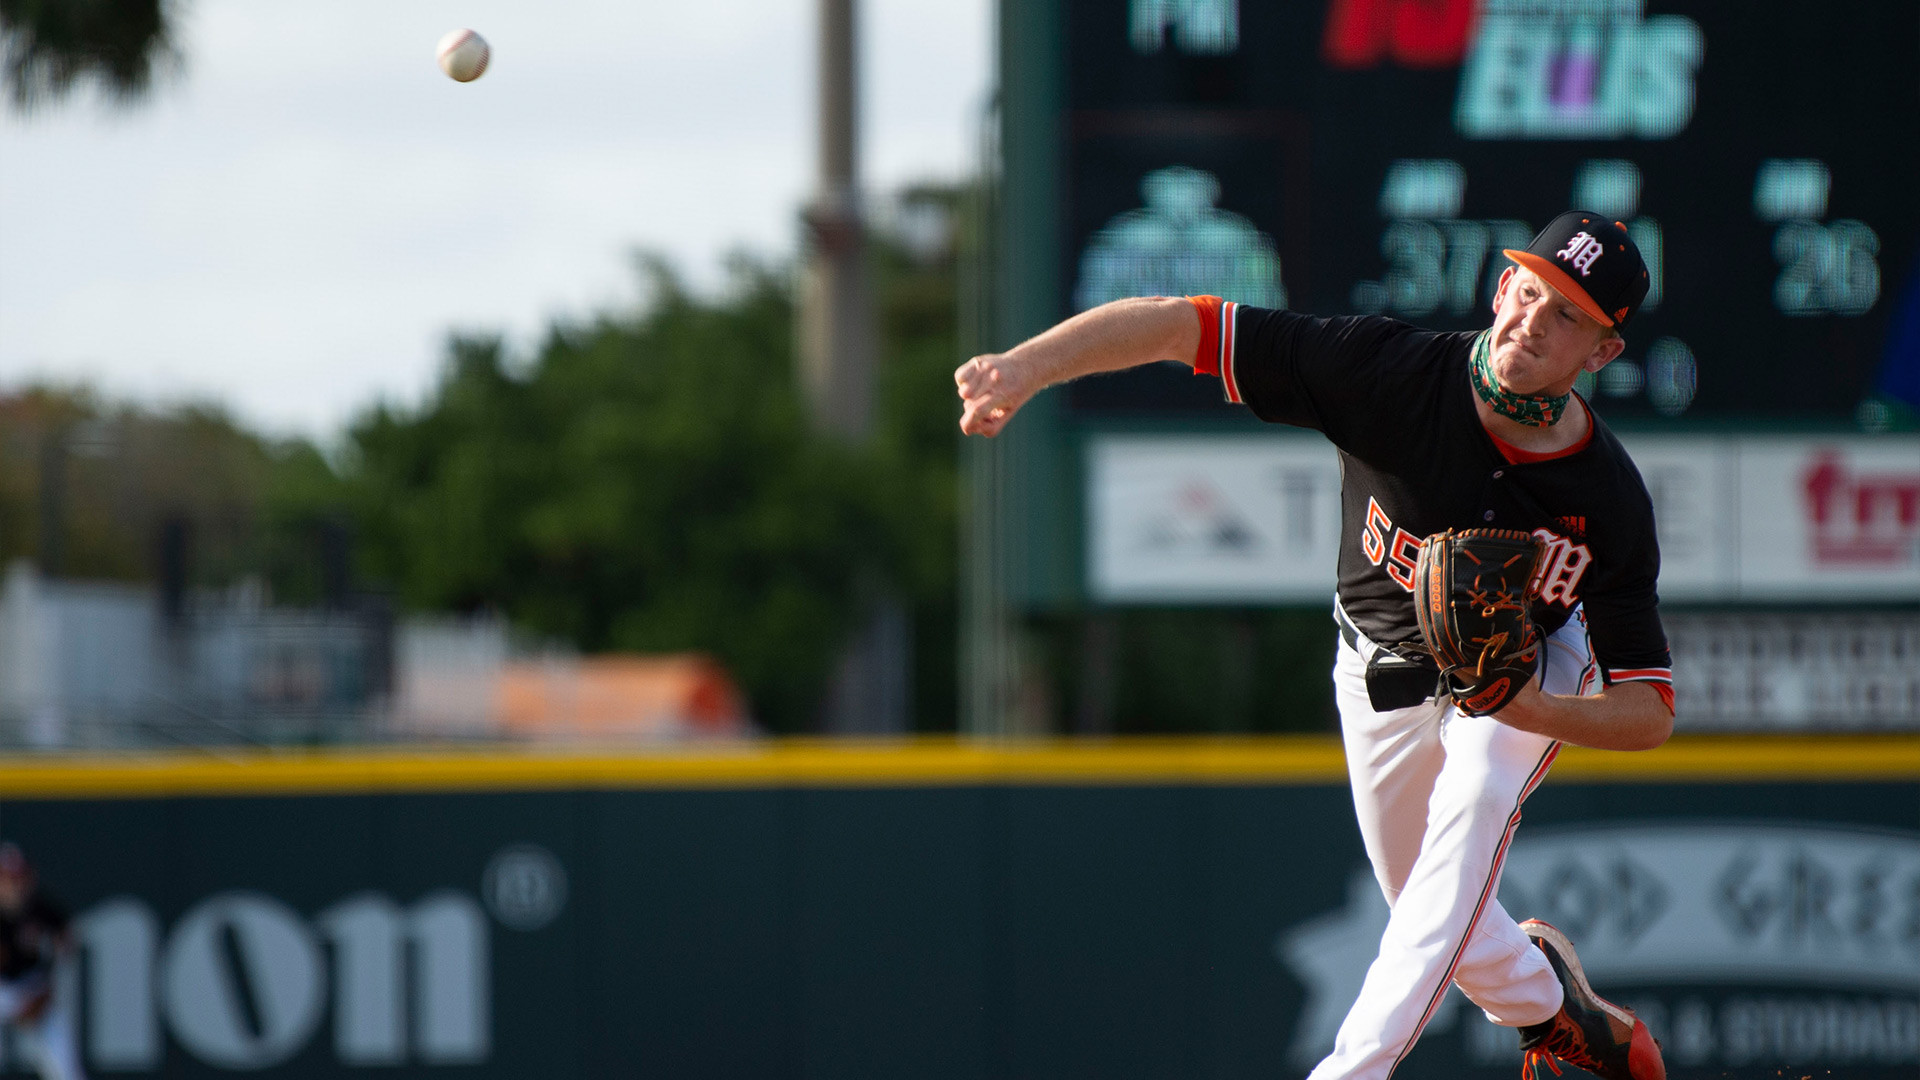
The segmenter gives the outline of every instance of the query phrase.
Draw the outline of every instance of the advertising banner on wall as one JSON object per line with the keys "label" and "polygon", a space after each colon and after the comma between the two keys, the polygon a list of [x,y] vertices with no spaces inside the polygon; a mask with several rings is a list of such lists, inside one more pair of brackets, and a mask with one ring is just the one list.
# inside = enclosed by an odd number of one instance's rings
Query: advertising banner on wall
{"label": "advertising banner on wall", "polygon": [[1816,610],[1751,612],[1725,609],[1662,613],[1673,654],[1673,674],[1678,693],[1676,723],[1679,729],[1752,731],[1818,728],[1837,730],[1897,729],[1920,732],[1920,611],[1821,608]]}
{"label": "advertising banner on wall", "polygon": [[[1653,499],[1662,555],[1661,595],[1665,600],[1709,602],[1883,601],[1920,599],[1920,438],[1909,436],[1695,436],[1630,434],[1623,436]],[[1103,602],[1323,603],[1332,595],[1339,540],[1338,461],[1331,446],[1314,434],[1280,433],[1233,436],[1097,436],[1088,443],[1088,591]]]}
{"label": "advertising banner on wall", "polygon": [[[1920,1059],[1920,967],[1908,931],[1886,902],[1890,883],[1920,883],[1920,835],[1801,822],[1597,823],[1523,830],[1509,856],[1500,891],[1503,908],[1550,922],[1576,940],[1583,967],[1595,985],[1610,987],[1659,1034],[1670,1076],[1744,1075],[1717,1070],[1769,1063],[1849,1071]],[[1390,913],[1370,872],[1356,868],[1345,907],[1280,932],[1275,952],[1312,987],[1289,1053],[1296,1066],[1309,1068],[1330,1050],[1347,1005],[1357,993]],[[1463,1065],[1486,1067],[1518,1062],[1517,1033],[1485,1022],[1456,987],[1427,1031],[1454,1045]]]}
{"label": "advertising banner on wall", "polygon": [[1779,601],[1846,599],[1883,600],[1920,598],[1920,438],[1905,436],[1751,436],[1715,438],[1629,435],[1621,437],[1638,466],[1653,498],[1662,554],[1661,594],[1665,599]]}
{"label": "advertising banner on wall", "polygon": [[1339,464],[1333,448],[1318,436],[1102,437],[1088,448],[1088,592],[1103,602],[1321,603],[1332,597],[1340,536]]}

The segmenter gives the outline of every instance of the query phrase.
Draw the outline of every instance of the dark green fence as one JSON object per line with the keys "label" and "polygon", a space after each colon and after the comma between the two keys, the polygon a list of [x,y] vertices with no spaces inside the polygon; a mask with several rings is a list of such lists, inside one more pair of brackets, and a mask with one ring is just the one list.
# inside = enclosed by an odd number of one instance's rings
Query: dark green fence
{"label": "dark green fence", "polygon": [[[97,784],[0,804],[0,832],[24,845],[51,888],[82,914],[82,963],[69,983],[93,1071],[186,1077],[256,1070],[275,1076],[724,1077],[1023,1078],[1302,1077],[1356,989],[1386,913],[1365,869],[1347,795],[1323,752],[1289,784],[1214,776],[975,771],[826,770],[771,786],[582,778],[578,789],[516,790],[510,761],[473,772],[472,790],[410,791],[407,779],[361,785],[358,793],[221,794],[223,783]],[[1888,743],[1894,776],[1858,752],[1853,765],[1802,780],[1605,776],[1547,786],[1530,801],[1502,895],[1517,917],[1547,915],[1575,933],[1597,981],[1645,1011],[1667,1043],[1672,1076],[1766,1076],[1802,1064],[1857,1077],[1912,1076],[1920,1065],[1920,781],[1912,745]],[[1456,995],[1399,1076],[1510,1078],[1518,1050]],[[445,775],[416,787],[459,788]]]}

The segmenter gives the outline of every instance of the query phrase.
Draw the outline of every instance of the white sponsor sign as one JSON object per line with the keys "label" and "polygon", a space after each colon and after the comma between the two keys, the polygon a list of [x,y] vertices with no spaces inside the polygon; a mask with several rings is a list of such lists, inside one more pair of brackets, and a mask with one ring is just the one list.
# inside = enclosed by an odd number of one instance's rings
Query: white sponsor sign
{"label": "white sponsor sign", "polygon": [[[1662,557],[1661,598],[1688,601],[1781,601],[1920,598],[1920,436],[1715,436],[1635,435],[1623,438],[1653,498]],[[1087,586],[1095,599],[1110,602],[1321,603],[1330,597],[1335,581],[1339,539],[1339,467],[1334,449],[1317,435],[1288,432],[1236,436],[1101,436],[1088,443]]]}
{"label": "white sponsor sign", "polygon": [[1340,470],[1334,449],[1318,435],[1251,435],[1210,437],[1117,436],[1094,439],[1088,447],[1088,576],[1091,595],[1107,602],[1328,602],[1334,589],[1340,532]]}
{"label": "white sponsor sign", "polygon": [[[1675,825],[1547,829],[1517,838],[1507,860],[1500,889],[1501,903],[1514,919],[1542,918],[1572,937],[1583,966],[1597,987],[1722,984],[1913,996],[1920,988],[1920,836],[1809,825]],[[1282,931],[1274,947],[1309,989],[1291,1051],[1297,1063],[1312,1063],[1331,1050],[1338,1025],[1360,988],[1387,922],[1388,909],[1369,871],[1354,874],[1345,908]],[[1454,994],[1447,1016],[1437,1016],[1429,1031],[1445,1030],[1463,999]],[[1753,1057],[1729,1042],[1724,1055],[1738,1061]]]}
{"label": "white sponsor sign", "polygon": [[1660,588],[1663,599],[1788,601],[1831,598],[1884,599],[1920,597],[1920,438],[1903,436],[1773,437],[1716,438],[1671,436],[1632,436],[1623,438],[1653,497],[1663,560]]}

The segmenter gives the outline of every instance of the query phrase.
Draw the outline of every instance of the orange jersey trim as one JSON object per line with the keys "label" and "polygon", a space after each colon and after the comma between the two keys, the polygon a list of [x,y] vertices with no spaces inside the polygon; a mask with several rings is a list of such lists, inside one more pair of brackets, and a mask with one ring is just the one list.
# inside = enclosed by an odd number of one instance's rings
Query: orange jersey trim
{"label": "orange jersey trim", "polygon": [[1219,361],[1219,315],[1224,302],[1220,297],[1204,295],[1186,297],[1193,307],[1199,320],[1201,339],[1192,363],[1196,374],[1217,376],[1220,372]]}
{"label": "orange jersey trim", "polygon": [[1573,455],[1587,448],[1593,437],[1593,427],[1590,421],[1588,432],[1576,444],[1561,450],[1543,453],[1528,451],[1510,444],[1489,430],[1487,434],[1499,451],[1509,464],[1536,463]]}
{"label": "orange jersey trim", "polygon": [[1193,360],[1195,374],[1219,376],[1222,380],[1228,402],[1242,403],[1234,368],[1234,323],[1238,305],[1215,296],[1204,295],[1186,297],[1194,307],[1200,323],[1201,340]]}
{"label": "orange jersey trim", "polygon": [[1670,668],[1650,668],[1646,669],[1624,669],[1606,672],[1608,684],[1616,684],[1624,682],[1643,682],[1650,685],[1660,696],[1671,715],[1675,709],[1675,697]]}

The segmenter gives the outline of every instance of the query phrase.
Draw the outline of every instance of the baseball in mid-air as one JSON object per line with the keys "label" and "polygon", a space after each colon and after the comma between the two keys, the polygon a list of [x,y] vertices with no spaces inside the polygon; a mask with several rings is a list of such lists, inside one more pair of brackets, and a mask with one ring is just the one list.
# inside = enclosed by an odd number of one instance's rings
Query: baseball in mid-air
{"label": "baseball in mid-air", "polygon": [[451,78],[460,82],[470,82],[480,77],[487,69],[490,51],[486,41],[474,30],[461,28],[451,31],[442,37],[437,46],[437,59],[440,67]]}

